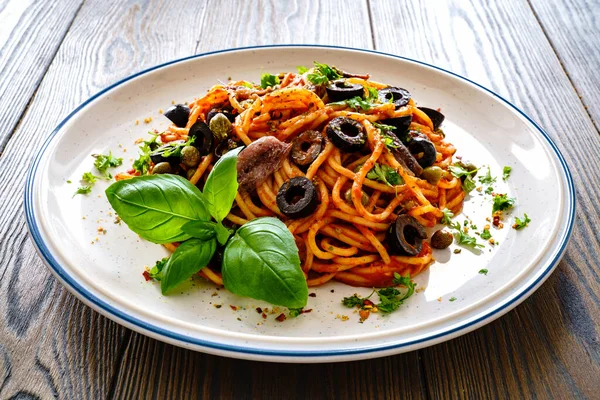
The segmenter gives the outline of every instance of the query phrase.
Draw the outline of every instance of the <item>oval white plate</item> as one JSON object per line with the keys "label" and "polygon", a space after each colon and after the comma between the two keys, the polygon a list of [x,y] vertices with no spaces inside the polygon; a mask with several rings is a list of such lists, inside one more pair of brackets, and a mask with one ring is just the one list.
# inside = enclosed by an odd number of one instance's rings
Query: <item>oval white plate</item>
{"label": "oval white plate", "polygon": [[[573,185],[565,162],[544,131],[521,111],[497,95],[471,81],[437,67],[387,54],[353,49],[313,46],[273,46],[229,50],[204,54],[154,67],[125,79],[100,92],[78,107],[56,128],[33,161],[26,184],[25,203],[28,226],[41,257],[64,286],[92,308],[127,327],[166,342],[214,354],[248,359],[293,362],[315,362],[363,359],[409,351],[456,337],[492,321],[516,306],[542,284],[560,260],[572,229],[575,204]],[[308,300],[313,312],[277,323],[278,310],[263,319],[255,307],[271,308],[268,304],[235,296],[198,279],[183,293],[163,298],[157,284],[145,282],[142,273],[144,265],[150,265],[167,254],[161,246],[142,241],[124,225],[116,225],[103,192],[109,183],[98,182],[90,195],[72,197],[83,172],[93,170],[91,154],[112,151],[125,162],[121,170],[128,169],[137,153],[134,142],[152,128],[163,129],[168,123],[157,111],[201,95],[220,79],[260,79],[261,72],[289,71],[300,65],[310,66],[313,60],[336,65],[351,71],[371,73],[373,79],[407,88],[419,105],[442,109],[447,118],[443,128],[458,152],[479,165],[490,165],[493,175],[498,176],[495,191],[517,197],[517,205],[501,231],[491,231],[500,244],[477,255],[465,249],[458,255],[448,250],[434,253],[438,261],[425,273],[414,278],[421,290],[392,315],[373,314],[362,324],[357,314],[341,305],[341,299],[357,292],[366,296],[371,290],[332,283],[309,291],[317,294]],[[491,198],[472,192],[459,219],[462,223],[465,214],[481,229],[491,212]],[[511,229],[512,217],[522,216],[525,211],[533,220],[522,232]],[[512,166],[512,175],[507,182],[502,182],[502,166]],[[154,117],[150,124],[142,123],[146,117]],[[98,234],[99,227],[107,230],[106,234]],[[487,268],[487,276],[478,272]]]}

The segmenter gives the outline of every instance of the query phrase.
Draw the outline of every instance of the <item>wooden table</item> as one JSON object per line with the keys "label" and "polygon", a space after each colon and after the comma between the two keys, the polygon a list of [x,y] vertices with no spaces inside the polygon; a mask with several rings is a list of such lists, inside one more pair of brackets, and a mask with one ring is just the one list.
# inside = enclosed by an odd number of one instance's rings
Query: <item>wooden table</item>
{"label": "wooden table", "polygon": [[[600,249],[598,229],[600,225],[600,28],[600,2],[596,0],[408,1],[373,0],[256,2],[218,1],[114,0],[0,0],[0,211],[0,398],[192,398],[447,398],[600,398]],[[41,142],[66,115],[83,100],[117,80],[158,63],[210,50],[274,43],[318,43],[374,49],[418,59],[457,72],[492,89],[526,111],[545,128],[565,156],[575,179],[578,207],[573,236],[562,262],[544,285],[514,311],[479,330],[443,344],[405,354],[370,361],[313,365],[285,365],[233,360],[184,350],[137,334],[99,315],[72,296],[50,274],[38,257],[27,234],[22,202],[25,171]]]}

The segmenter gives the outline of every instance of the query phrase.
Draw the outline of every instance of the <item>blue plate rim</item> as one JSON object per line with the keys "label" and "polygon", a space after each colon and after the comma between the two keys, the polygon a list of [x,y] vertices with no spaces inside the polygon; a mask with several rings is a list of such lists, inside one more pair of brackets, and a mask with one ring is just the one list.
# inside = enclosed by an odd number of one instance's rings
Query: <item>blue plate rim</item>
{"label": "blue plate rim", "polygon": [[[155,337],[163,337],[175,343],[181,343],[225,352],[232,356],[238,353],[270,357],[286,358],[301,357],[305,359],[320,357],[336,357],[397,350],[429,342],[447,340],[472,330],[485,321],[489,322],[507,312],[521,302],[549,276],[561,259],[573,230],[576,202],[574,185],[569,167],[558,148],[547,133],[529,116],[509,101],[493,91],[467,78],[446,69],[425,62],[381,51],[340,46],[309,44],[278,44],[232,48],[202,53],[159,64],[126,77],[101,90],[82,103],[57,125],[37,152],[27,173],[24,195],[24,205],[28,229],[37,250],[45,263],[67,288],[87,303],[92,304],[109,317],[113,316],[120,322],[138,329],[143,333],[148,332]],[[549,144],[559,162],[565,177],[568,191],[568,199],[572,206],[568,211],[568,229],[564,231],[554,256],[544,267],[540,276],[527,287],[514,296],[507,302],[491,309],[483,315],[465,324],[411,341],[380,346],[375,345],[367,347],[350,349],[304,351],[272,350],[223,344],[176,333],[141,320],[122,311],[89,292],[67,274],[52,254],[43,240],[35,218],[33,202],[33,180],[40,161],[46,149],[63,126],[83,108],[105,93],[139,76],[164,67],[189,60],[216,54],[246,50],[270,48],[313,48],[355,51],[392,57],[422,65],[441,71],[470,83],[490,94],[517,112],[533,126]]]}

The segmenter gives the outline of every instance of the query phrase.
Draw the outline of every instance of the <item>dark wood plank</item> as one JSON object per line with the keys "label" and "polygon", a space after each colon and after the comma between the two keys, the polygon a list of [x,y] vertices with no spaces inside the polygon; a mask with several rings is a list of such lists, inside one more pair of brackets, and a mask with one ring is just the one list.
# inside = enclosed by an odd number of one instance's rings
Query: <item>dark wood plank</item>
{"label": "dark wood plank", "polygon": [[578,209],[575,229],[565,257],[549,281],[542,286],[536,294],[498,321],[459,339],[423,350],[424,367],[431,397],[436,398],[528,397],[559,398],[583,397],[594,398],[600,393],[600,349],[598,342],[600,303],[600,279],[596,261],[600,256],[600,248],[595,227],[600,223],[598,202],[600,195],[596,183],[600,181],[600,143],[598,135],[529,6],[525,1],[476,2],[459,2],[451,1],[431,7],[429,2],[419,1],[402,3],[378,0],[370,2],[375,31],[375,43],[378,50],[399,54],[429,62],[462,74],[491,88],[521,107],[542,125],[554,139],[573,171],[577,193]]}
{"label": "dark wood plank", "polygon": [[[122,362],[114,395],[118,398],[234,398],[301,398],[379,398],[383,399],[420,398],[425,394],[417,353],[364,362],[310,365],[277,364],[235,360],[192,352],[159,342],[134,332]],[[366,3],[350,2],[340,9],[331,2],[318,2],[296,1],[283,7],[275,7],[276,2],[263,2],[260,7],[241,9],[229,1],[209,1],[203,24],[205,28],[199,37],[198,52],[230,47],[277,43],[324,43],[372,48],[372,44]],[[230,21],[231,30],[215,30],[222,20]]]}
{"label": "dark wood plank", "polygon": [[83,0],[57,0],[38,2],[31,0],[13,1],[5,0],[0,2],[0,77],[0,94],[0,111],[0,154],[26,108],[31,97],[35,92],[66,33]]}
{"label": "dark wood plank", "polygon": [[[109,2],[90,0],[83,5],[15,133],[9,142],[0,161],[0,179],[4,183],[0,199],[0,283],[0,398],[51,398],[58,396],[72,398],[105,398],[109,395],[114,376],[131,332],[99,315],[78,301],[55,281],[39,259],[27,235],[22,207],[22,191],[26,167],[39,144],[62,118],[83,100],[112,82],[147,67],[176,58],[194,54],[205,7],[197,1],[189,1],[176,8],[167,0]],[[165,21],[176,22],[165,28]],[[48,11],[56,14],[58,8]]]}
{"label": "dark wood plank", "polygon": [[597,40],[600,36],[600,27],[597,23],[600,19],[600,1],[596,0],[589,1],[581,0],[528,0],[537,18],[559,58],[566,72],[581,98],[596,127],[600,132],[600,82],[597,77],[597,73],[600,69],[600,47]]}
{"label": "dark wood plank", "polygon": [[134,334],[123,361],[123,366],[116,387],[115,397],[124,399],[141,398],[177,399],[182,398],[253,399],[315,399],[320,398],[353,399],[388,399],[421,398],[420,385],[421,379],[419,365],[416,353],[361,362],[316,364],[311,365],[267,363],[231,359],[194,352],[155,341],[147,337]]}

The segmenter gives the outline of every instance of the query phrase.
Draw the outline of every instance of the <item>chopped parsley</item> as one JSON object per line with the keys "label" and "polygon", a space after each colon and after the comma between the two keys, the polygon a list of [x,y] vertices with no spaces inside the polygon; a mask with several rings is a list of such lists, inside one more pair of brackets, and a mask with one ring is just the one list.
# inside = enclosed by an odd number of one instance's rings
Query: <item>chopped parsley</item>
{"label": "chopped parsley", "polygon": [[368,179],[377,180],[389,186],[400,185],[404,183],[403,179],[397,171],[391,167],[387,166],[387,165],[375,163],[374,167],[368,172],[366,176]]}
{"label": "chopped parsley", "polygon": [[91,185],[95,183],[100,177],[94,175],[90,172],[84,172],[82,176],[81,181],[85,182]]}
{"label": "chopped parsley", "polygon": [[158,260],[148,273],[149,277],[158,281],[162,280],[162,271],[169,259],[170,258],[166,257],[164,259]]}
{"label": "chopped parsley", "polygon": [[443,215],[441,222],[442,224],[451,225],[452,223],[451,219],[455,216],[454,215],[450,209],[446,208],[445,207],[442,211]]}
{"label": "chopped parsley", "polygon": [[383,124],[382,123],[372,122],[373,126],[379,129],[384,132],[389,131],[395,130],[396,128],[395,126]]}
{"label": "chopped parsley", "polygon": [[[407,292],[402,295],[402,292],[394,287],[389,287],[378,290],[376,288],[368,297],[362,298],[356,294],[350,297],[345,297],[342,301],[343,305],[350,308],[357,307],[364,309],[376,308],[383,313],[388,314],[398,309],[403,303],[407,299],[413,295],[415,290],[416,284],[410,280],[410,275],[403,277],[395,271],[393,281],[393,285],[403,285],[407,288]],[[380,302],[377,305],[368,300],[374,293],[377,293]]]}
{"label": "chopped parsley", "polygon": [[308,70],[308,68],[304,66],[298,66],[296,67],[299,74],[303,74],[307,72]]}
{"label": "chopped parsley", "polygon": [[507,194],[499,194],[493,197],[493,206],[492,213],[494,213],[498,211],[503,211],[511,208],[514,207],[515,202],[515,198],[508,197]]}
{"label": "chopped parsley", "polygon": [[494,189],[492,186],[490,186],[486,188],[485,193],[489,195],[490,193],[491,195]]}
{"label": "chopped parsley", "polygon": [[480,235],[481,238],[485,240],[488,240],[492,238],[492,236],[488,229],[487,228],[483,230],[483,231]]}
{"label": "chopped parsley", "polygon": [[479,178],[479,180],[482,184],[491,185],[496,182],[496,178],[491,176],[491,172],[489,167],[488,167],[486,175],[483,175],[485,176]]}
{"label": "chopped parsley", "polygon": [[480,274],[487,275],[488,271],[488,269],[480,269],[478,273]]}
{"label": "chopped parsley", "polygon": [[78,194],[88,194],[91,192],[92,186],[90,185],[85,185],[78,188],[73,196],[73,197]]}
{"label": "chopped parsley", "polygon": [[464,168],[458,164],[453,165],[448,167],[448,168],[452,175],[463,180],[462,188],[466,193],[470,193],[474,188],[475,190],[476,185],[475,180],[474,182],[473,177],[477,173],[478,169],[468,170]]}
{"label": "chopped parsley", "polygon": [[261,75],[261,81],[260,86],[263,88],[272,87],[280,83],[278,76],[267,73],[265,73]]}
{"label": "chopped parsley", "polygon": [[122,165],[122,158],[117,158],[113,156],[112,151],[107,155],[94,155],[95,159],[94,165],[99,172],[103,174],[106,179],[112,179],[112,173],[108,172],[108,168],[113,168]]}
{"label": "chopped parsley", "polygon": [[388,149],[395,149],[400,147],[401,145],[398,139],[391,135],[389,135],[384,133],[381,135],[384,142],[384,143]]}
{"label": "chopped parsley", "polygon": [[157,141],[158,136],[160,135],[149,132],[150,135],[152,135],[152,139],[147,141],[143,141],[141,146],[139,148],[141,154],[140,154],[139,158],[134,161],[133,165],[133,169],[138,172],[142,175],[146,175],[152,162],[150,156],[153,150],[159,147],[159,143]]}
{"label": "chopped parsley", "polygon": [[336,102],[328,103],[330,105],[345,105],[357,111],[360,109],[367,111],[371,109],[378,101],[378,94],[376,89],[372,88],[368,88],[366,98],[363,99],[361,96],[356,96],[352,98],[345,100]]}
{"label": "chopped parsley", "polygon": [[328,81],[338,79],[342,77],[337,71],[326,64],[319,63],[315,61],[313,71],[307,75],[307,79],[314,85],[319,85],[327,83]]}
{"label": "chopped parsley", "polygon": [[343,305],[349,308],[358,307],[362,307],[364,303],[364,300],[369,298],[372,294],[365,298],[362,298],[355,294],[352,296],[348,297],[344,297],[342,301]]}
{"label": "chopped parsley", "polygon": [[531,220],[525,212],[523,220],[518,217],[515,217],[515,222],[512,226],[514,229],[519,230],[520,230],[528,226],[529,222],[531,222]]}
{"label": "chopped parsley", "polygon": [[505,182],[509,178],[512,171],[512,168],[509,166],[504,166],[503,169],[503,179]]}
{"label": "chopped parsley", "polygon": [[469,235],[465,233],[461,226],[459,222],[454,223],[449,225],[456,230],[454,235],[456,239],[458,244],[468,247],[472,247],[473,249],[485,247],[481,244],[477,243],[476,238]]}
{"label": "chopped parsley", "polygon": [[448,300],[451,302],[453,302],[457,300],[457,298],[456,297],[452,297]]}

